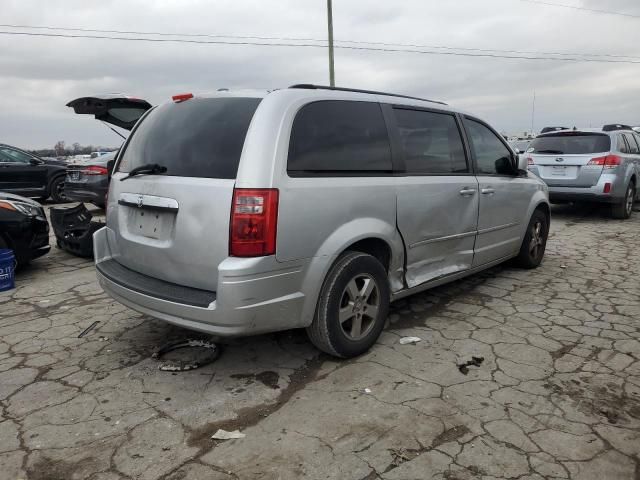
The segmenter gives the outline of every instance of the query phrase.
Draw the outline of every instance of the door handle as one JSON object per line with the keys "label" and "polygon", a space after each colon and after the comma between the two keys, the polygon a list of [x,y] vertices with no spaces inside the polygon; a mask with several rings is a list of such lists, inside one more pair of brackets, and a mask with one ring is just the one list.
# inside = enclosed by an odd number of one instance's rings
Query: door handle
{"label": "door handle", "polygon": [[489,187],[485,188],[483,188],[481,189],[481,193],[487,195],[491,195],[495,193],[495,191],[493,188]]}
{"label": "door handle", "polygon": [[476,190],[471,188],[466,187],[461,190],[460,191],[460,195],[465,196],[470,196],[475,194]]}

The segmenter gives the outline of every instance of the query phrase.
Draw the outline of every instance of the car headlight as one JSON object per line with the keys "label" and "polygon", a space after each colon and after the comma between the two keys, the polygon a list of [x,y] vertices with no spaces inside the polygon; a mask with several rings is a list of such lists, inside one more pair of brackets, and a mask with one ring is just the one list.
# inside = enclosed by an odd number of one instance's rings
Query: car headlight
{"label": "car headlight", "polygon": [[43,216],[43,213],[39,207],[26,203],[18,201],[0,200],[0,208],[10,210],[17,211],[31,217],[39,216]]}

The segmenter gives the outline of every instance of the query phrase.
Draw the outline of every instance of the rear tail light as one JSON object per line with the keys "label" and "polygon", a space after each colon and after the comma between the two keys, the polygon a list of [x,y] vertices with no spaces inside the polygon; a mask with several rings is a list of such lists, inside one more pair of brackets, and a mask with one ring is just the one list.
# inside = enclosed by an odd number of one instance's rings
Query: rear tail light
{"label": "rear tail light", "polygon": [[231,256],[246,257],[266,256],[275,254],[276,246],[276,235],[278,204],[278,189],[234,189],[231,211],[230,232],[230,243],[229,252]]}
{"label": "rear tail light", "polygon": [[90,166],[88,167],[83,169],[82,172],[85,175],[107,175],[108,171],[106,167],[98,166]]}
{"label": "rear tail light", "polygon": [[592,165],[603,166],[603,168],[614,168],[621,164],[622,158],[616,155],[609,155],[595,158],[589,161],[588,165]]}
{"label": "rear tail light", "polygon": [[604,184],[603,193],[609,193],[611,192],[611,188],[612,184],[608,182]]}
{"label": "rear tail light", "polygon": [[532,157],[527,157],[527,164],[530,165],[534,165],[534,161]]}

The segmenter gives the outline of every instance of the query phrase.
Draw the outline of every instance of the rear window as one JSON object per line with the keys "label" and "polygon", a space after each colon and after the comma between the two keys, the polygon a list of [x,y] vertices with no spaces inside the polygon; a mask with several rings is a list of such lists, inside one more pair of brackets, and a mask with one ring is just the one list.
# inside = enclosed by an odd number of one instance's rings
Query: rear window
{"label": "rear window", "polygon": [[168,103],[160,106],[150,112],[135,129],[118,165],[118,171],[126,173],[139,166],[152,163],[158,164],[168,168],[164,175],[191,177],[235,179],[248,127],[261,99],[257,98],[207,98],[194,99],[179,103]]}
{"label": "rear window", "polygon": [[331,101],[314,102],[301,108],[294,121],[291,134],[288,158],[288,172],[299,175],[308,172],[371,172],[392,170],[391,153],[389,140],[380,105],[376,103],[349,101]]}
{"label": "rear window", "polygon": [[611,150],[611,143],[610,138],[607,134],[587,133],[562,133],[542,136],[537,138],[532,141],[527,151],[536,154],[552,154],[556,155],[583,154],[589,154],[607,152]]}

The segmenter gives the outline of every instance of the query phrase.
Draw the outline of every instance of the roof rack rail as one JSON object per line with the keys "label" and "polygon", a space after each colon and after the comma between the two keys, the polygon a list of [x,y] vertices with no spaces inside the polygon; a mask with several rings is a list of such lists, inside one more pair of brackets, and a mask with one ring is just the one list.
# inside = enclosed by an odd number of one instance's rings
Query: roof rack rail
{"label": "roof rack rail", "polygon": [[545,133],[558,131],[565,130],[570,130],[570,128],[568,127],[552,126],[550,127],[545,127],[541,129],[540,133],[543,134]]}
{"label": "roof rack rail", "polygon": [[629,130],[633,131],[633,128],[630,126],[622,124],[608,124],[603,126],[602,130],[606,132],[612,131],[623,130]]}
{"label": "roof rack rail", "polygon": [[297,89],[317,89],[339,91],[362,93],[369,94],[389,96],[424,101],[443,105],[447,105],[446,103],[439,101],[431,100],[423,98],[384,92],[368,90],[339,87],[326,86],[311,84],[296,84],[291,86],[288,88]]}

